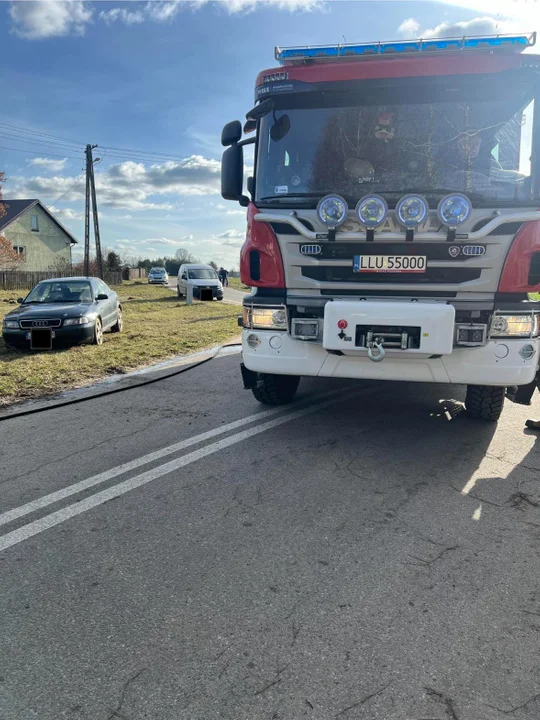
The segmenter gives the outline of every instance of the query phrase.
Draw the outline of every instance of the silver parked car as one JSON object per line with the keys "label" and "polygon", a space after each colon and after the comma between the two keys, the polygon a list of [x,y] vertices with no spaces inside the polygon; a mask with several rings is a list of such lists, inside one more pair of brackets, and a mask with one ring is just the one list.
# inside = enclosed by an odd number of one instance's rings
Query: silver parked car
{"label": "silver parked car", "polygon": [[148,275],[148,284],[159,284],[168,285],[169,279],[168,274],[165,268],[160,267],[156,267],[151,269]]}

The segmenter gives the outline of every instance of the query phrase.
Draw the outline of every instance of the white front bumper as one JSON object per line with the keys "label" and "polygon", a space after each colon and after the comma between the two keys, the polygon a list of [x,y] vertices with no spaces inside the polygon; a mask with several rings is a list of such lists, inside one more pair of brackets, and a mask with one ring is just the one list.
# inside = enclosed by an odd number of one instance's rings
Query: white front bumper
{"label": "white front bumper", "polygon": [[[243,330],[243,360],[246,367],[252,371],[275,374],[423,382],[501,386],[522,385],[530,383],[534,378],[538,368],[540,344],[537,338],[491,340],[483,347],[453,348],[454,307],[443,304],[365,302],[338,301],[327,303],[325,310],[323,344],[293,339],[287,332],[266,330]],[[395,350],[388,349],[383,362],[370,361],[366,350],[355,347],[355,326],[365,324],[420,326],[422,335],[419,349]],[[535,351],[532,359],[524,360],[519,351],[526,345],[532,345]],[[256,335],[261,343],[254,349],[247,344],[248,335]],[[338,320],[347,320],[347,329],[340,333]]]}

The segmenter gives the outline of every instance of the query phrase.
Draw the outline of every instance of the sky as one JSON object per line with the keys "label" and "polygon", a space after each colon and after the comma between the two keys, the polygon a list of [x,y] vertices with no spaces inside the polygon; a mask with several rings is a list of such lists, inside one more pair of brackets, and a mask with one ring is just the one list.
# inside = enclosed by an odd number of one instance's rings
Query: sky
{"label": "sky", "polygon": [[81,254],[84,237],[84,145],[97,144],[95,171],[102,245],[117,250],[123,258],[171,256],[182,246],[205,262],[212,260],[231,269],[238,266],[239,250],[245,236],[245,212],[237,204],[223,201],[219,193],[222,125],[231,120],[242,119],[253,104],[254,82],[259,71],[274,66],[274,46],[389,40],[401,38],[540,30],[540,0],[221,0],[136,0],[129,2],[89,0],[0,0],[0,46],[2,50],[0,81],[0,170],[5,172],[4,198],[39,198],[80,241],[73,258]]}

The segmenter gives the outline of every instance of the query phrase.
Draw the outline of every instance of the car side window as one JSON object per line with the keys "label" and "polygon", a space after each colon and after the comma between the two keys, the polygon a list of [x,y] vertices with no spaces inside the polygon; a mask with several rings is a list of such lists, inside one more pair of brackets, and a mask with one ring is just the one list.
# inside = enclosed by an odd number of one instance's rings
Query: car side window
{"label": "car side window", "polygon": [[98,283],[98,294],[102,294],[109,295],[110,293],[109,289],[105,284],[104,282],[100,281]]}

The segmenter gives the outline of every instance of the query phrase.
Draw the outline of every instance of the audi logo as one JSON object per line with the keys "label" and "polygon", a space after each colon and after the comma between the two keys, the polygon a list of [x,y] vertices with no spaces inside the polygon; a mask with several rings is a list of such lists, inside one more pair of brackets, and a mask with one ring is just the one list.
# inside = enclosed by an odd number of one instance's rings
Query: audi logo
{"label": "audi logo", "polygon": [[32,324],[33,327],[46,327],[47,325],[47,321],[43,321],[33,321]]}

